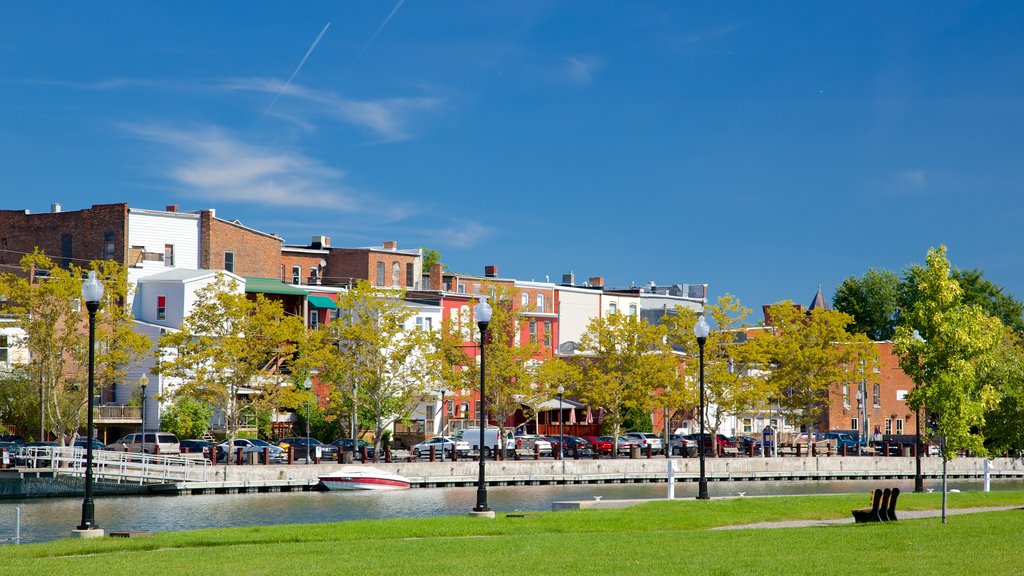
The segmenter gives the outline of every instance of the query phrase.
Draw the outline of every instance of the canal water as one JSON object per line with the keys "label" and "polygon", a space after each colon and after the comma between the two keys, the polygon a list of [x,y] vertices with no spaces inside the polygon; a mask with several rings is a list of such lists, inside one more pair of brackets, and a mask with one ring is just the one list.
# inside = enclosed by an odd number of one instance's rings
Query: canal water
{"label": "canal water", "polygon": [[[216,495],[99,497],[95,501],[95,515],[98,526],[108,532],[137,531],[166,532],[207,528],[281,524],[325,523],[359,519],[461,515],[471,510],[476,502],[476,487],[418,489],[390,492],[307,492]],[[566,500],[590,500],[600,496],[603,500],[662,498],[667,496],[667,484],[602,484],[488,487],[488,504],[497,514],[520,511],[550,511],[552,502]],[[68,537],[81,520],[81,498],[55,498],[49,499],[0,500],[0,544],[12,544],[15,533],[16,507],[21,509],[21,543],[35,543]],[[712,497],[777,495],[867,493],[880,483],[876,480],[847,481],[711,482],[708,489]],[[992,480],[992,490],[1024,490],[1024,480]],[[965,491],[982,490],[981,480],[956,480],[950,482],[950,488]],[[676,483],[676,498],[689,498],[696,495],[696,482]],[[894,480],[884,482],[908,492],[913,490],[913,480]],[[925,482],[926,489],[940,490],[940,481]]]}

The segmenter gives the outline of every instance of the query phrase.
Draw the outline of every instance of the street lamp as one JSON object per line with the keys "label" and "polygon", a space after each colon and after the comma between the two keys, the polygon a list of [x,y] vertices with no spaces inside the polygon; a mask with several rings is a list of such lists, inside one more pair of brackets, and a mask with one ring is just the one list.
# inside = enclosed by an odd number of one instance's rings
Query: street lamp
{"label": "street lamp", "polygon": [[[915,432],[916,436],[915,457],[915,474],[914,493],[920,493],[924,492],[923,482],[921,453],[922,449],[921,436],[921,411],[919,407],[915,416]],[[913,332],[913,338],[917,341],[922,343],[926,342],[916,328]]]}
{"label": "street lamp", "polygon": [[[148,378],[146,374],[143,374],[138,380],[138,385],[141,390],[142,399],[141,406],[141,431],[144,435],[146,428],[146,422],[145,418],[146,410],[146,391],[148,383]],[[143,436],[143,443],[145,442],[145,438]]]}
{"label": "street lamp", "polygon": [[562,460],[563,474],[565,469],[564,456],[565,455],[564,448],[565,442],[563,432],[563,404],[564,386],[560,384],[557,389],[557,394],[559,401],[559,459]]}
{"label": "street lamp", "polygon": [[77,530],[82,536],[102,536],[102,531],[96,527],[94,512],[94,505],[92,497],[93,479],[92,469],[93,457],[92,439],[94,424],[95,350],[95,324],[96,316],[104,290],[103,285],[99,282],[95,271],[90,271],[87,279],[82,286],[82,296],[87,308],[89,320],[88,386],[87,409],[87,431],[85,485],[85,492],[82,507],[82,518]]}
{"label": "street lamp", "polygon": [[670,434],[669,431],[670,426],[669,419],[669,415],[670,409],[668,404],[671,391],[671,386],[666,386],[663,393],[664,393],[666,400],[664,410],[663,424],[665,441],[664,442],[663,451],[666,458],[671,458]]}
{"label": "street lamp", "polygon": [[[447,391],[444,387],[439,390],[441,398],[441,413],[440,430],[442,439],[443,439],[441,447],[441,462],[444,463],[445,449],[447,442],[447,437],[445,434],[444,422],[446,409],[445,396]],[[452,449],[454,454],[455,447],[453,444]]]}
{"label": "street lamp", "polygon": [[704,347],[711,328],[706,322],[705,317],[700,314],[694,326],[694,331],[699,347],[699,379],[700,441],[699,453],[700,457],[700,472],[697,499],[706,500],[710,499],[708,492],[705,465],[704,444],[705,440],[704,403]]}
{"label": "street lamp", "polygon": [[492,307],[483,299],[474,308],[474,314],[480,330],[480,396],[479,405],[480,413],[479,462],[479,474],[477,492],[477,504],[473,511],[477,514],[494,516],[487,504],[487,496],[485,480],[485,453],[484,448],[486,436],[486,406],[485,383],[485,346],[487,329],[492,315]]}
{"label": "street lamp", "polygon": [[[306,463],[310,464],[312,461],[310,457],[311,446],[310,441],[310,423],[311,401],[311,396],[307,396],[307,407],[306,430]],[[312,387],[312,380],[307,376],[304,381],[304,388],[309,392]]]}

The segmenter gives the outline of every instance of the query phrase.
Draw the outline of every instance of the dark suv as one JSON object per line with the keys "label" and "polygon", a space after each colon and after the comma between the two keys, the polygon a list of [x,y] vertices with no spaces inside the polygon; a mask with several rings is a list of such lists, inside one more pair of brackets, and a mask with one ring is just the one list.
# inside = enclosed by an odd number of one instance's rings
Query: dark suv
{"label": "dark suv", "polygon": [[317,438],[297,437],[286,437],[277,442],[277,446],[287,450],[289,446],[293,448],[295,460],[306,460],[308,455],[310,460],[316,457],[325,460],[336,460],[338,452],[338,447],[330,444],[323,444]]}
{"label": "dark suv", "polygon": [[593,447],[586,439],[576,436],[566,435],[564,436],[556,436],[554,437],[562,449],[562,453],[567,456],[571,456],[575,454],[578,448],[579,455],[588,457],[593,455]]}

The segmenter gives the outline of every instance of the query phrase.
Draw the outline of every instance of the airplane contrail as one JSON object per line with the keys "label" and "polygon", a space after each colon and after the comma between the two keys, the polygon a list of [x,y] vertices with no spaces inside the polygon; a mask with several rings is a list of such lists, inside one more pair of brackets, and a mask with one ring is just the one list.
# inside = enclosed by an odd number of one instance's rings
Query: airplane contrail
{"label": "airplane contrail", "polygon": [[402,6],[405,0],[399,0],[395,6],[376,30],[373,34],[361,48],[349,66],[356,63],[374,40],[382,31]]}
{"label": "airplane contrail", "polygon": [[330,26],[330,22],[328,22],[321,31],[308,49],[298,65],[286,82],[277,93],[271,103],[264,112],[261,119],[269,112],[283,93],[290,85],[321,40]]}

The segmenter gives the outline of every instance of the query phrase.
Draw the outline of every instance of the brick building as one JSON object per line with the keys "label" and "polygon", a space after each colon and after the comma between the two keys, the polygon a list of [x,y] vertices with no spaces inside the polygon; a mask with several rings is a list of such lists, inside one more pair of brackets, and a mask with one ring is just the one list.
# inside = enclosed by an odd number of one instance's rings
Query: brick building
{"label": "brick building", "polygon": [[0,210],[0,265],[4,268],[17,267],[22,256],[33,251],[37,246],[55,261],[66,267],[73,261],[82,267],[92,260],[111,259],[127,265],[128,243],[128,204],[95,205],[88,209],[64,212],[60,204],[54,203],[50,212],[33,214],[26,210]]}
{"label": "brick building", "polygon": [[281,278],[281,258],[283,241],[279,236],[262,232],[246,227],[237,221],[228,221],[216,217],[213,209],[200,212],[200,269],[223,270],[245,277]]}
{"label": "brick building", "polygon": [[368,280],[374,287],[413,290],[421,290],[422,266],[422,249],[399,250],[395,241],[387,241],[380,247],[352,248],[331,248],[327,259],[326,270],[322,277],[322,284],[346,286],[357,280]]}

